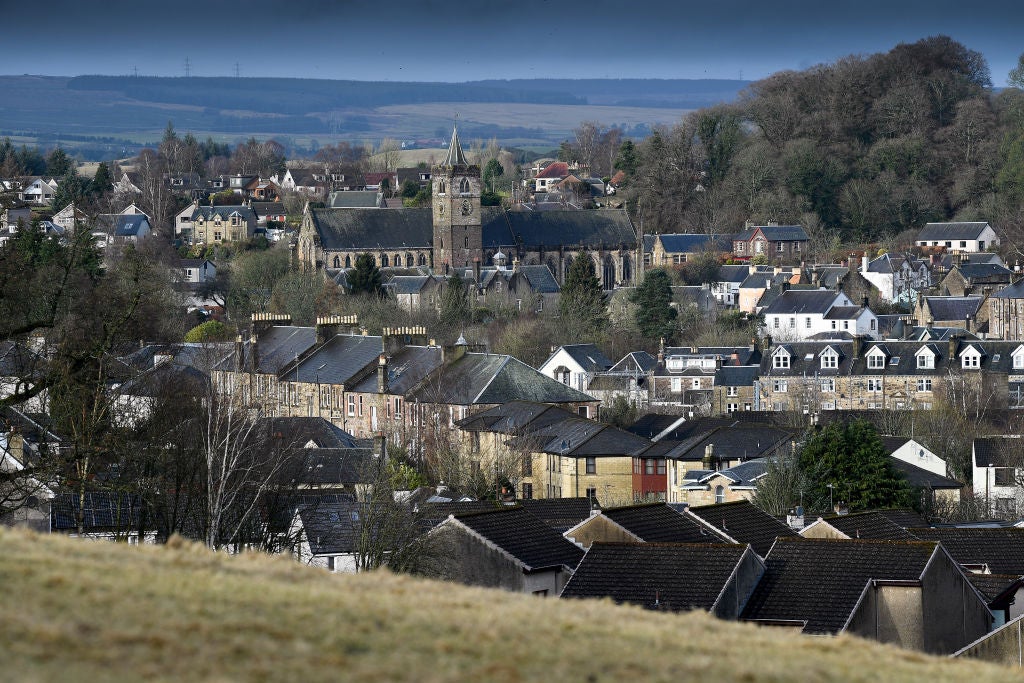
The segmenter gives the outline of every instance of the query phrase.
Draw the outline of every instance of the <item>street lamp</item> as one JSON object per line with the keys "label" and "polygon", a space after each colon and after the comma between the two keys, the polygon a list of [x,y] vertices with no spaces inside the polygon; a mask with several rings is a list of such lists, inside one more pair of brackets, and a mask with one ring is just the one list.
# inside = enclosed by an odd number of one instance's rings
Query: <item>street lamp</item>
{"label": "street lamp", "polygon": [[834,488],[834,484],[830,483],[826,485],[830,492],[830,507],[834,512],[833,492]]}

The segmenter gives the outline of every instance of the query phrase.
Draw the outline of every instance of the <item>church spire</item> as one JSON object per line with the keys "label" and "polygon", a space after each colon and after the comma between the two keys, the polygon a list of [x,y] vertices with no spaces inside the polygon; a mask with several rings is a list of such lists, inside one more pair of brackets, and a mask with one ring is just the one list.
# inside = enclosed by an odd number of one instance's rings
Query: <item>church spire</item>
{"label": "church spire", "polygon": [[442,165],[450,167],[459,166],[469,166],[462,149],[458,136],[456,124],[453,128],[452,136],[448,154]]}

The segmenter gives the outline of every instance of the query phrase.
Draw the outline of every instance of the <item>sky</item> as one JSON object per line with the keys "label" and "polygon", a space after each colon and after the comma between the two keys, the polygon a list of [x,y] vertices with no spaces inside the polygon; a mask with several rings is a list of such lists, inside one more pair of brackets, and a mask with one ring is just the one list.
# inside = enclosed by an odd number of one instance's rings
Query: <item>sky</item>
{"label": "sky", "polygon": [[371,80],[460,81],[493,78],[738,78],[755,81],[779,70],[801,69],[851,54],[867,54],[932,35],[947,34],[988,59],[994,85],[1002,86],[1024,48],[1024,2],[1011,0],[820,0],[812,3],[805,0],[533,0],[390,0],[386,2],[339,0],[251,0],[236,7],[196,0],[160,3],[149,0],[105,0],[101,3],[55,0],[48,1],[45,24],[21,2],[0,0],[0,26],[4,27],[4,53],[0,73],[58,75],[107,74],[185,76],[187,63],[192,76],[220,76],[239,75]]}

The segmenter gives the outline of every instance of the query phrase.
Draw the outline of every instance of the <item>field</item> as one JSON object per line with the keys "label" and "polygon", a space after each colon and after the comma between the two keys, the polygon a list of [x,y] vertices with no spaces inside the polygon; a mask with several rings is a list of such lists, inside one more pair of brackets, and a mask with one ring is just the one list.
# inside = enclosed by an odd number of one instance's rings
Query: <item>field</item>
{"label": "field", "polygon": [[7,596],[0,604],[0,681],[239,681],[284,680],[307,681],[642,681],[930,681],[1005,681],[1015,673],[991,665],[929,657],[850,638],[814,638],[716,620],[703,614],[672,615],[616,606],[606,601],[573,602],[468,588],[381,573],[341,576],[303,567],[288,558],[218,556],[189,543],[141,548],[0,530],[0,582]]}

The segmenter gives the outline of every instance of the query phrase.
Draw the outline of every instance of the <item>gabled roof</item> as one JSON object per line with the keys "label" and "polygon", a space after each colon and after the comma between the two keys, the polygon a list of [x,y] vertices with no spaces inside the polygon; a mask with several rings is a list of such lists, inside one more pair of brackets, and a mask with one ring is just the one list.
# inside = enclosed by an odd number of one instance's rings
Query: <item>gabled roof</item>
{"label": "gabled roof", "polygon": [[745,265],[721,265],[719,269],[717,281],[719,282],[742,283],[749,275],[749,267]]}
{"label": "gabled roof", "polygon": [[725,235],[715,237],[705,234],[679,234],[663,233],[657,236],[661,243],[664,250],[669,253],[695,253],[710,249],[721,251],[730,251],[731,236]]}
{"label": "gabled roof", "polygon": [[584,372],[600,372],[605,371],[612,367],[612,362],[599,350],[595,344],[573,344],[561,346],[552,357],[560,350],[564,351],[581,367]]}
{"label": "gabled roof", "polygon": [[[1001,598],[1010,599],[1019,589],[1024,578],[1018,575],[1008,574],[981,574],[967,571],[966,575],[971,584],[988,600],[990,606]],[[1006,595],[1009,591],[1011,595]]]}
{"label": "gabled roof", "polygon": [[315,555],[332,555],[354,553],[357,536],[365,523],[373,524],[372,520],[366,520],[362,518],[366,511],[366,505],[356,501],[350,501],[339,498],[329,498],[320,500],[313,504],[299,506],[296,514],[301,521],[302,527],[311,552]]}
{"label": "gabled roof", "polygon": [[974,459],[977,467],[1024,467],[1024,439],[1016,435],[999,435],[995,436],[976,437],[973,442]]}
{"label": "gabled roof", "polygon": [[929,560],[938,552],[938,544],[930,542],[783,538],[775,543],[765,559],[767,571],[751,597],[743,614],[744,619],[761,620],[804,621],[803,633],[835,634],[844,630],[859,604],[868,582],[872,580],[920,581]]}
{"label": "gabled roof", "polygon": [[697,520],[677,512],[664,503],[650,503],[601,510],[603,515],[644,542],[655,543],[731,543],[733,539],[708,527]]}
{"label": "gabled roof", "polygon": [[786,524],[758,508],[746,500],[694,507],[689,508],[689,513],[741,543],[750,544],[759,555],[764,556],[778,537],[795,537],[799,535]]}
{"label": "gabled roof", "polygon": [[630,352],[608,370],[614,372],[645,373],[653,369],[657,363],[657,359],[646,351]]}
{"label": "gabled roof", "polygon": [[[388,378],[388,393],[402,395],[410,391],[443,364],[441,347],[417,346],[405,346],[388,358],[387,366]],[[367,393],[375,393],[378,389],[378,377],[376,372],[372,372],[352,387],[352,392]]]}
{"label": "gabled roof", "polygon": [[541,569],[562,566],[575,569],[585,552],[525,509],[516,507],[480,512],[457,514],[452,517],[455,521],[505,552],[528,572]]}
{"label": "gabled roof", "polygon": [[907,462],[893,457],[890,461],[895,470],[901,473],[911,487],[928,490],[945,489],[953,490],[962,488],[963,484],[951,478],[936,474],[930,471]]}
{"label": "gabled roof", "polygon": [[561,593],[562,598],[611,598],[614,602],[638,605],[644,608],[677,612],[698,609],[709,611],[715,607],[745,554],[750,551],[746,546],[730,544],[710,544],[610,543],[594,542]]}
{"label": "gabled roof", "polygon": [[289,452],[293,457],[294,467],[285,466],[282,472],[289,484],[305,486],[329,486],[365,484],[372,484],[372,469],[377,457],[371,448],[309,448]]}
{"label": "gabled roof", "polygon": [[511,356],[480,353],[466,353],[462,357],[440,370],[413,393],[413,397],[424,402],[460,405],[499,404],[515,401],[532,401],[540,403],[560,403],[593,402],[594,398],[546,376]]}
{"label": "gabled roof", "polygon": [[569,174],[568,164],[566,162],[558,161],[554,161],[547,166],[537,174],[536,178],[541,178],[545,179],[552,178],[563,178]]}
{"label": "gabled roof", "polygon": [[559,533],[563,533],[589,517],[597,502],[585,497],[565,498],[523,499],[518,504]]}
{"label": "gabled roof", "polygon": [[767,240],[772,241],[805,241],[809,238],[802,227],[798,225],[792,225],[790,226],[755,226],[747,229],[736,235],[733,239],[737,241],[750,241],[757,231],[761,231]]}
{"label": "gabled roof", "polygon": [[919,540],[916,536],[910,533],[884,515],[876,511],[869,511],[844,515],[836,515],[823,518],[821,520],[852,539],[889,540],[905,541]]}
{"label": "gabled roof", "polygon": [[791,290],[784,292],[764,310],[764,315],[807,314],[826,314],[833,306],[838,298],[842,295],[834,291],[826,290]]}
{"label": "gabled roof", "polygon": [[976,317],[984,301],[984,296],[928,296],[924,298],[932,319],[939,321],[954,320],[964,320],[968,315]]}
{"label": "gabled roof", "polygon": [[138,236],[144,229],[149,227],[149,222],[146,216],[141,214],[135,214],[131,215],[118,215],[116,218],[115,236]]}
{"label": "gabled roof", "polygon": [[953,267],[952,274],[953,270],[958,272],[966,279],[971,282],[993,282],[997,283],[1008,282],[1013,272],[1001,264],[989,263],[964,263]]}
{"label": "gabled roof", "polygon": [[[140,510],[144,504],[139,497],[121,492],[85,492],[83,506],[81,496],[77,493],[58,493],[50,502],[51,529],[58,531],[73,532],[78,529],[78,518],[80,510],[86,532],[115,530],[125,532],[138,531]],[[149,523],[151,528],[156,522],[150,518]]]}
{"label": "gabled roof", "polygon": [[519,267],[519,271],[526,280],[533,292],[544,294],[551,294],[560,292],[560,286],[551,271],[547,265],[528,265]]}
{"label": "gabled roof", "polygon": [[710,480],[713,476],[718,475],[722,476],[732,481],[732,488],[743,487],[753,487],[758,479],[766,474],[768,466],[768,459],[764,458],[757,458],[717,472],[709,473],[704,479]]}
{"label": "gabled roof", "polygon": [[992,298],[1005,299],[1017,299],[1024,298],[1024,279],[1020,279],[991,295]]}
{"label": "gabled roof", "polygon": [[380,336],[339,335],[330,338],[326,343],[282,375],[281,381],[330,384],[344,384],[350,382],[355,375],[379,358],[382,350],[382,340]]}
{"label": "gabled roof", "polygon": [[968,528],[942,527],[940,528],[917,528],[909,529],[910,533],[925,541],[940,541],[955,561],[963,565],[986,564],[992,573],[1024,575],[1024,528],[1009,527],[1003,528]]}
{"label": "gabled roof", "polygon": [[355,191],[339,191],[330,193],[327,204],[329,208],[380,208],[382,199],[382,195],[374,190],[357,190]]}
{"label": "gabled roof", "polygon": [[310,208],[309,213],[324,250],[345,250],[431,248],[433,228],[431,209],[412,208],[389,211],[361,208]]}
{"label": "gabled roof", "polygon": [[311,443],[318,448],[356,448],[357,442],[353,435],[321,417],[270,417],[261,419],[261,428],[273,439],[280,442],[283,447],[305,447]]}
{"label": "gabled roof", "polygon": [[637,241],[636,232],[625,210],[557,210],[536,212],[514,211],[505,211],[500,208],[493,208],[489,211],[482,211],[483,248],[511,247],[519,244],[534,246],[570,246],[592,248],[625,245],[629,248],[635,248]]}
{"label": "gabled roof", "polygon": [[927,223],[918,234],[917,241],[934,240],[976,240],[990,223],[984,222],[947,222]]}
{"label": "gabled roof", "polygon": [[236,214],[244,221],[255,223],[257,219],[251,208],[245,205],[223,205],[207,206],[197,206],[192,213],[192,220],[194,221],[200,217],[207,221],[212,220],[218,216],[223,220],[229,219],[231,215]]}
{"label": "gabled roof", "polygon": [[254,356],[255,371],[260,374],[276,374],[285,366],[314,345],[316,341],[316,331],[314,327],[273,326],[259,335],[255,348],[249,341],[243,345],[243,359],[236,359],[236,352],[232,351],[224,360],[214,366],[214,370],[233,371],[237,364],[244,368],[250,356]]}

